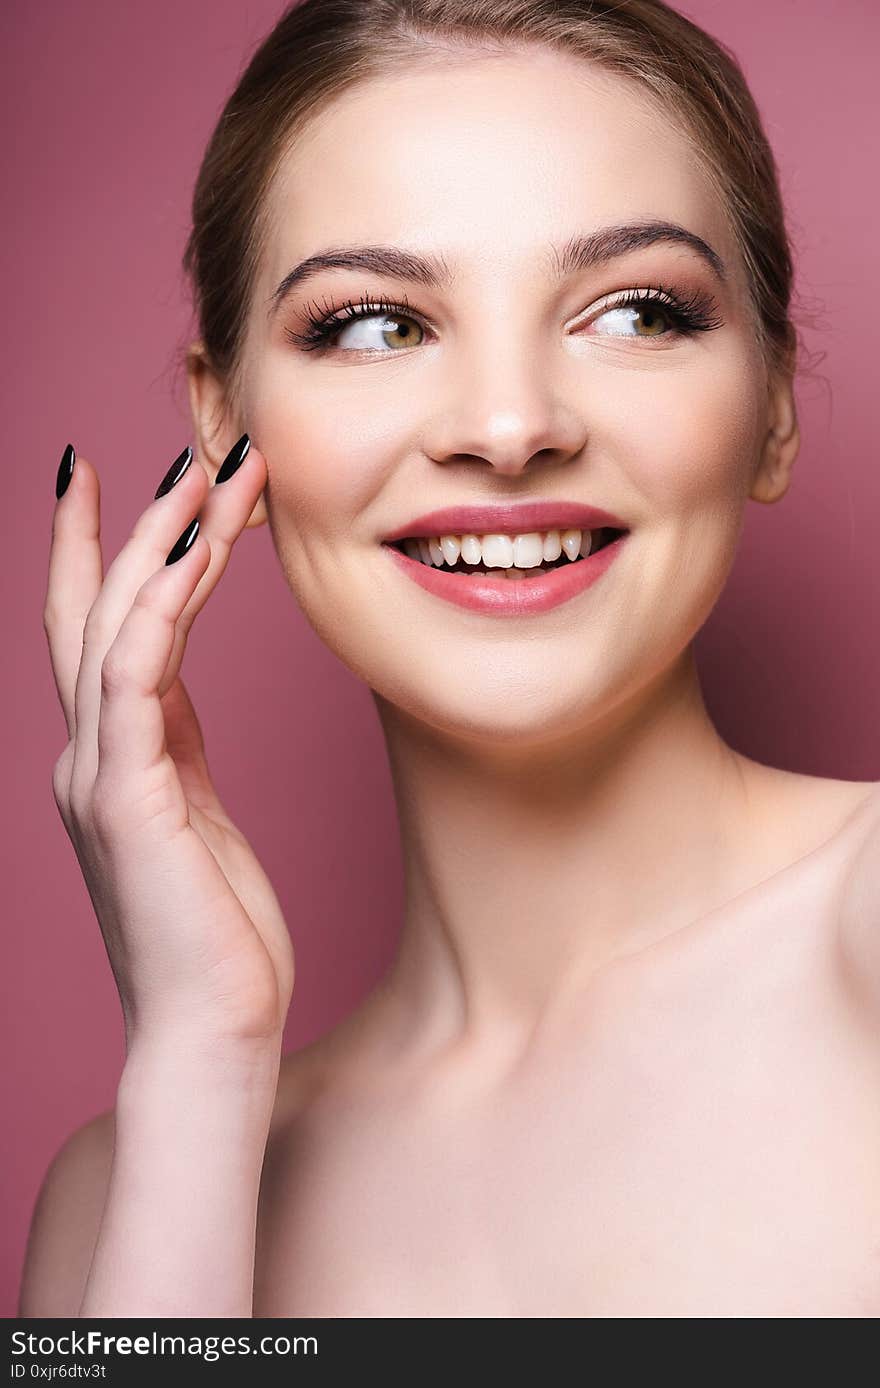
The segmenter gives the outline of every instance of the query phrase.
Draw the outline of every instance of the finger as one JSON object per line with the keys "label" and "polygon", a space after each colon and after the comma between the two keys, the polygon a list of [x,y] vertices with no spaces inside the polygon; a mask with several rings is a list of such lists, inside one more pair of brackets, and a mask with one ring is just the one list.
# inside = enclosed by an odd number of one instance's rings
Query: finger
{"label": "finger", "polygon": [[199,515],[201,533],[209,542],[211,550],[211,563],[196,588],[177,624],[175,646],[166,676],[167,683],[159,693],[163,696],[179,671],[190,628],[225,571],[233,545],[244,529],[266,484],[267,468],[264,456],[251,444],[233,475],[225,481],[210,487]]}
{"label": "finger", "polygon": [[189,601],[178,625],[178,633],[185,637],[195,618],[225,570],[233,545],[242,532],[266,484],[267,468],[264,457],[251,442],[242,461],[230,479],[210,487],[200,512],[200,532],[208,541],[211,551],[211,566]]}
{"label": "finger", "polygon": [[100,785],[105,807],[132,810],[156,785],[151,775],[163,763],[167,755],[165,717],[159,691],[174,645],[176,624],[185,605],[210,563],[210,547],[199,533],[184,557],[152,574],[139,589],[103,661],[101,673],[101,701],[97,734],[98,760],[96,784]]}
{"label": "finger", "polygon": [[128,539],[108,569],[99,593],[89,612],[83,632],[83,645],[74,698],[76,737],[71,783],[71,796],[85,798],[94,780],[98,761],[97,731],[101,699],[101,666],[139,590],[149,577],[164,567],[169,552],[184,530],[198,514],[209,487],[207,474],[202,466],[193,461],[171,490],[151,503],[140,515]]}
{"label": "finger", "polygon": [[53,675],[70,737],[75,736],[75,689],[82,653],[83,632],[87,616],[101,588],[103,580],[103,561],[100,538],[100,483],[96,471],[84,457],[77,457],[66,492],[56,503],[53,518],[43,622],[48,642]]}

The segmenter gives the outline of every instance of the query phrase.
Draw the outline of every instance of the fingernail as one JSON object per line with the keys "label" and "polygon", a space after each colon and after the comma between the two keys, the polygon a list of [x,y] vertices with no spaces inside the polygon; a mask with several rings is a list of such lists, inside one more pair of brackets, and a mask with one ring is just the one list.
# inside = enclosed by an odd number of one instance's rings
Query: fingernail
{"label": "fingernail", "polygon": [[61,498],[66,491],[71,479],[76,458],[75,450],[73,444],[68,444],[64,450],[57,474],[55,491],[56,500]]}
{"label": "fingernail", "polygon": [[228,480],[236,471],[246,457],[250,447],[250,438],[245,432],[228,453],[215,478],[215,485]]}
{"label": "fingernail", "polygon": [[196,517],[178,539],[168,555],[165,562],[166,566],[178,560],[189,550],[199,531],[199,521]]}
{"label": "fingernail", "polygon": [[155,494],[154,499],[158,499],[168,493],[185,472],[191,463],[193,456],[193,449],[188,445],[173,462],[161,482]]}

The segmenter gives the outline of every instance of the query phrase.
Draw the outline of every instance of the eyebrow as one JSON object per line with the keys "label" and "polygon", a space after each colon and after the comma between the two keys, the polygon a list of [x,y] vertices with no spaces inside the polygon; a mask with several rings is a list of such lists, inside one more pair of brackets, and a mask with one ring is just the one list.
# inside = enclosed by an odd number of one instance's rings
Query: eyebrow
{"label": "eyebrow", "polygon": [[[700,256],[722,283],[726,281],[726,269],[720,256],[704,239],[676,223],[654,220],[603,227],[587,235],[574,236],[564,245],[550,247],[552,271],[557,281],[658,242],[675,243],[687,247]],[[279,284],[269,300],[269,316],[273,315],[293,288],[325,270],[358,269],[416,283],[432,289],[449,288],[455,276],[442,256],[418,254],[392,246],[334,247],[312,255],[291,270]]]}

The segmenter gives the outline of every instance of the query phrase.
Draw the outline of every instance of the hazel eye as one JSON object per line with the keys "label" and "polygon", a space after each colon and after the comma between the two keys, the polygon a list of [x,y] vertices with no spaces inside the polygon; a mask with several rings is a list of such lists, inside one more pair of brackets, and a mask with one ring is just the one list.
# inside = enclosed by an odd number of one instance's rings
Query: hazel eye
{"label": "hazel eye", "polygon": [[[413,319],[403,315],[384,313],[356,314],[352,321],[338,326],[333,335],[334,344],[337,348],[345,345],[345,337],[350,336],[347,345],[352,350],[380,350],[379,341],[393,348],[419,346],[423,336],[422,327]],[[379,333],[372,331],[379,325]]]}
{"label": "hazel eye", "polygon": [[[593,320],[594,324],[604,319],[610,319],[613,325],[608,333],[603,335],[617,336],[652,337],[665,335],[674,324],[674,315],[672,311],[656,301],[640,304],[617,305],[603,311]],[[641,319],[646,328],[645,332],[630,333],[627,328]]]}
{"label": "hazel eye", "polygon": [[[426,330],[419,315],[410,312],[407,298],[395,303],[366,293],[357,304],[349,300],[340,308],[333,309],[326,301],[323,308],[307,306],[305,316],[306,328],[301,331],[289,326],[284,327],[285,338],[295,347],[308,352],[345,350],[392,354],[396,348],[406,349],[421,345],[426,339]],[[669,338],[676,342],[722,326],[724,322],[713,299],[700,290],[688,297],[659,286],[629,292],[585,320],[586,326],[609,319],[611,330],[597,335],[637,340]],[[628,330],[640,322],[646,327],[644,332]],[[354,339],[344,342],[344,334],[355,334]],[[427,336],[433,333],[429,326]]]}

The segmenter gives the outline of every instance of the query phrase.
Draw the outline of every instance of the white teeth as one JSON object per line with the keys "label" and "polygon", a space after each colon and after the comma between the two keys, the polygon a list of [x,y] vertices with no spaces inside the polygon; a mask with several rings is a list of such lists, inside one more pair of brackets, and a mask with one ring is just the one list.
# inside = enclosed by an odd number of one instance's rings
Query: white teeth
{"label": "white teeth", "polygon": [[461,558],[464,562],[472,564],[479,564],[482,556],[479,538],[473,534],[467,534],[462,536],[461,551]]}
{"label": "white teeth", "polygon": [[541,534],[537,532],[515,535],[513,543],[513,564],[520,568],[530,568],[540,566],[543,560],[543,542]]}
{"label": "white teeth", "polygon": [[514,562],[514,550],[513,541],[509,536],[501,534],[486,534],[481,541],[482,561],[487,568],[510,568]]}
{"label": "white teeth", "polygon": [[507,535],[496,532],[479,536],[472,533],[429,537],[408,537],[402,543],[407,555],[430,566],[454,567],[459,559],[469,566],[483,564],[484,568],[501,570],[510,578],[539,569],[542,564],[556,562],[564,553],[569,562],[588,557],[593,550],[598,533],[571,527],[565,529]]}
{"label": "white teeth", "polygon": [[581,541],[581,531],[578,529],[567,529],[562,531],[560,537],[562,549],[565,553],[569,560],[574,561],[579,557],[579,549]]}
{"label": "white teeth", "polygon": [[561,556],[562,550],[560,539],[560,535],[558,530],[550,530],[545,536],[543,543],[543,557],[544,561],[549,562],[555,561]]}
{"label": "white teeth", "polygon": [[448,535],[440,538],[440,544],[443,556],[448,565],[453,566],[457,561],[459,557],[461,546],[459,539],[456,536]]}

